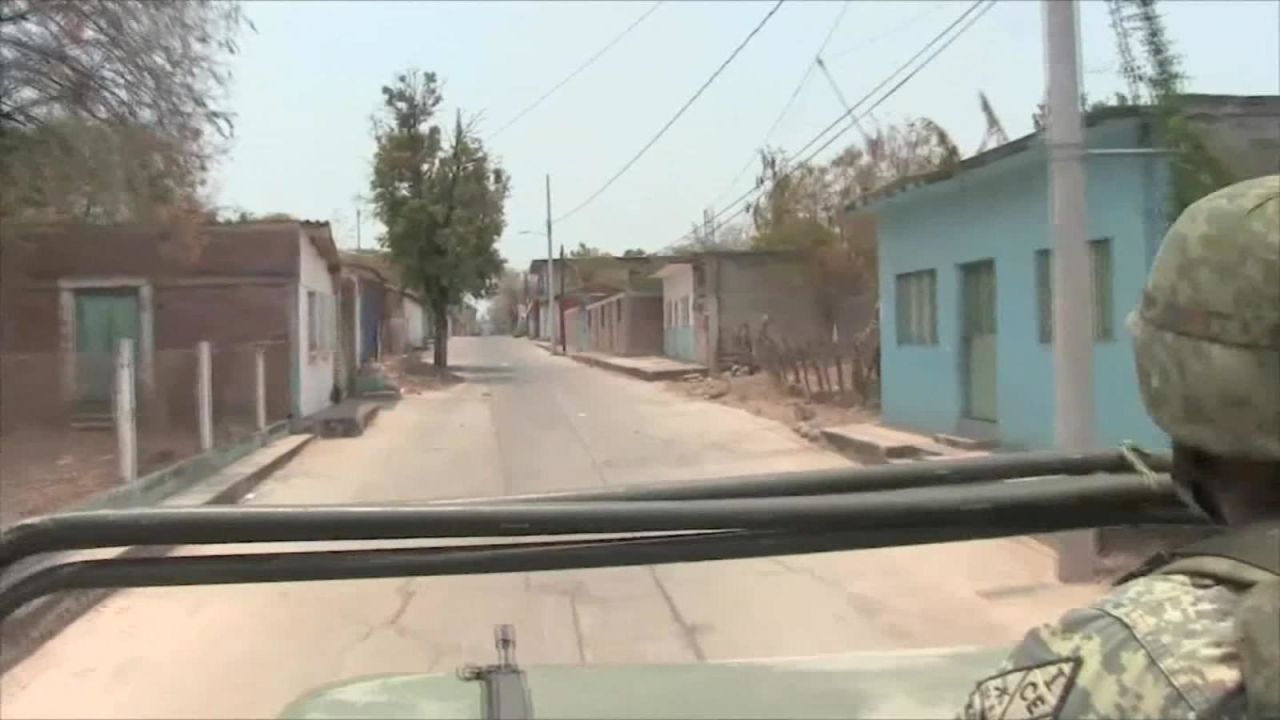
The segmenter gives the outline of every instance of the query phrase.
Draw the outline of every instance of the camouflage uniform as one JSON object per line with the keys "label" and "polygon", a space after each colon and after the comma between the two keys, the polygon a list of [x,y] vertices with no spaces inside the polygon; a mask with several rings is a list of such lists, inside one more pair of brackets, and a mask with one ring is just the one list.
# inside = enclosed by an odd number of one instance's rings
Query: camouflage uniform
{"label": "camouflage uniform", "polygon": [[[1171,227],[1154,262],[1140,306],[1129,317],[1142,396],[1151,417],[1165,432],[1182,443],[1227,457],[1280,460],[1280,175],[1234,184],[1191,205]],[[1246,704],[1237,619],[1244,595],[1242,587],[1174,565],[1119,585],[1111,594],[1086,608],[1070,611],[1056,624],[1033,629],[994,675],[977,684],[959,717],[985,720],[1041,718],[1245,718]]]}

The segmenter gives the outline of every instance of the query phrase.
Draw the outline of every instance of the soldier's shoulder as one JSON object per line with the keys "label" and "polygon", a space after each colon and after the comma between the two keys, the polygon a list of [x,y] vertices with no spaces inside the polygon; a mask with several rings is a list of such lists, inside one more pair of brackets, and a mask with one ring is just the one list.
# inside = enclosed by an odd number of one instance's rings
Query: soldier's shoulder
{"label": "soldier's shoulder", "polygon": [[1153,574],[1124,583],[1092,606],[1117,619],[1132,635],[1136,642],[1198,714],[1206,712],[1243,686],[1235,635],[1235,617],[1242,598],[1241,589],[1206,577],[1184,574]]}
{"label": "soldier's shoulder", "polygon": [[1089,606],[1070,611],[1057,622],[1031,630],[995,674],[978,683],[963,714],[973,718],[1197,717],[1240,691],[1241,675],[1233,647],[1232,618],[1239,596],[1230,588],[1185,575],[1150,575],[1127,582]]}

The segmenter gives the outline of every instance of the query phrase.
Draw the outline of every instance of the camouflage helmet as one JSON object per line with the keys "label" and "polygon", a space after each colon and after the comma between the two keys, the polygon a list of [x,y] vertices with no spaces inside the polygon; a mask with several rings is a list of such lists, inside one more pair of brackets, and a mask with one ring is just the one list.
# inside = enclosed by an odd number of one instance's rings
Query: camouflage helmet
{"label": "camouflage helmet", "polygon": [[1140,305],[1129,316],[1141,393],[1150,416],[1173,440],[1223,456],[1280,461],[1280,174],[1237,183],[1205,197],[1188,207],[1171,226],[1153,263]]}

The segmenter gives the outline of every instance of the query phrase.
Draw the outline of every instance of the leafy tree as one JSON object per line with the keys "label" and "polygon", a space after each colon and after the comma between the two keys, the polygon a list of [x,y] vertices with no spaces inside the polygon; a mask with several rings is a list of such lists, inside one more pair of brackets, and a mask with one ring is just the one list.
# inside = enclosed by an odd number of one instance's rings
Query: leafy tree
{"label": "leafy tree", "polygon": [[232,127],[230,114],[220,108],[229,75],[224,68],[225,58],[236,51],[235,36],[246,21],[238,3],[215,0],[156,2],[149,0],[0,0],[0,183],[7,187],[0,217],[39,220],[55,219],[118,220],[194,205],[221,138],[229,137]]}
{"label": "leafy tree", "polygon": [[504,264],[495,245],[505,225],[505,203],[509,190],[509,178],[459,115],[448,133],[434,120],[442,98],[436,74],[410,70],[397,75],[392,84],[382,88],[384,106],[374,120],[375,151],[371,187],[376,215],[387,231],[378,239],[397,264],[407,285],[421,293],[431,312],[435,331],[434,364],[441,369],[447,367],[448,318],[450,310],[465,304],[467,298],[491,295]]}
{"label": "leafy tree", "polygon": [[835,238],[831,228],[835,199],[829,171],[825,166],[808,163],[790,163],[781,149],[765,148],[760,151],[761,170],[757,178],[757,185],[766,189],[750,207],[750,216],[755,232],[752,245],[760,249],[784,249],[811,250],[828,245]]}
{"label": "leafy tree", "polygon": [[628,249],[623,253],[622,257],[648,257],[648,252],[643,249],[637,248],[631,248],[633,249]]}
{"label": "leafy tree", "polygon": [[664,248],[663,252],[670,255],[687,255],[701,252],[743,250],[748,249],[751,243],[744,226],[737,222],[729,222],[719,227],[711,221],[711,216],[709,212],[703,222],[693,224],[689,233],[680,241]]}
{"label": "leafy tree", "polygon": [[598,248],[580,242],[576,248],[569,251],[569,258],[575,258],[603,257],[607,254]]}

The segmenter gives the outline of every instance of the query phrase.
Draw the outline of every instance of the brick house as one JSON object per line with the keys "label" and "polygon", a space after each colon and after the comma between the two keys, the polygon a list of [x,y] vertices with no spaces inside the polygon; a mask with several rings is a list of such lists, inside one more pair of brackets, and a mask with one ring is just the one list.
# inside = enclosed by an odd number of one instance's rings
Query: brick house
{"label": "brick house", "polygon": [[[713,367],[735,351],[734,338],[743,331],[758,332],[765,317],[769,319],[771,332],[781,339],[800,343],[832,337],[832,321],[826,317],[812,261],[801,252],[771,251],[724,251],[706,252],[673,259],[654,274],[662,283],[663,353],[670,357]],[[870,318],[863,318],[863,327]]]}
{"label": "brick house", "polygon": [[[189,228],[131,225],[14,225],[5,227],[0,244],[0,357],[31,357],[46,353],[51,360],[36,377],[28,363],[22,377],[3,377],[6,406],[95,413],[110,405],[112,354],[118,338],[135,340],[141,411],[156,397],[179,403],[195,403],[187,379],[197,342],[209,341],[213,348],[214,387],[237,393],[252,385],[252,377],[219,377],[219,353],[261,344],[267,347],[267,376],[289,382],[268,382],[267,395],[272,417],[305,417],[329,405],[336,377],[338,340],[336,286],[340,260],[328,223],[309,220],[196,225]],[[17,402],[10,393],[34,394],[31,402]]]}

